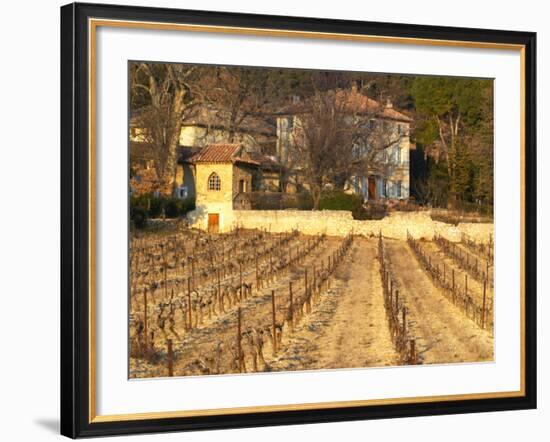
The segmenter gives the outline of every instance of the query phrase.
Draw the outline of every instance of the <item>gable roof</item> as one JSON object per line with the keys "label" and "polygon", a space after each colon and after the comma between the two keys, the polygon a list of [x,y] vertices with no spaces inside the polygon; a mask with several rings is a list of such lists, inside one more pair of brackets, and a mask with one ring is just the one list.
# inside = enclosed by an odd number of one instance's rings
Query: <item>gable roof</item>
{"label": "gable roof", "polygon": [[194,163],[223,163],[228,162],[232,163],[242,148],[242,144],[232,143],[221,143],[219,144],[212,144],[205,147],[199,152],[191,157],[189,160]]}
{"label": "gable roof", "polygon": [[216,144],[210,144],[203,148],[197,153],[189,158],[187,161],[193,163],[235,163],[239,162],[246,163],[258,166],[259,162],[253,160],[244,152],[242,144],[234,143],[220,143]]}
{"label": "gable roof", "polygon": [[[392,105],[382,105],[377,101],[359,92],[356,88],[350,89],[339,89],[334,91],[336,102],[343,105],[343,107],[351,113],[360,114],[370,114],[376,118],[389,119],[409,123],[413,120],[408,116],[394,109]],[[284,107],[277,112],[277,114],[290,115],[307,112],[307,105],[302,101]]]}

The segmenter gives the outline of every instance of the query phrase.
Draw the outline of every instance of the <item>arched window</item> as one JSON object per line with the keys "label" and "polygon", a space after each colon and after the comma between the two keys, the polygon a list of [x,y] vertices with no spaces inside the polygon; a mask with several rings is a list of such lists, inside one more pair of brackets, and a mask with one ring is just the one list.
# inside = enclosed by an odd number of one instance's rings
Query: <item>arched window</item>
{"label": "arched window", "polygon": [[220,191],[221,187],[221,181],[218,175],[214,172],[209,176],[208,181],[208,190]]}

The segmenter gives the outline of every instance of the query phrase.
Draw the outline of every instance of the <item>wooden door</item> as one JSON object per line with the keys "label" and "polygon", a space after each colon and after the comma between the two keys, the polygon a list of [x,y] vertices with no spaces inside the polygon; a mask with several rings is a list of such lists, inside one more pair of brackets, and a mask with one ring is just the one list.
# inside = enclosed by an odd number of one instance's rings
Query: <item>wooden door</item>
{"label": "wooden door", "polygon": [[368,180],[368,199],[370,200],[374,200],[377,198],[376,193],[376,181],[374,177],[369,177]]}
{"label": "wooden door", "polygon": [[208,231],[212,233],[218,233],[219,231],[219,214],[215,213],[209,213],[208,216]]}

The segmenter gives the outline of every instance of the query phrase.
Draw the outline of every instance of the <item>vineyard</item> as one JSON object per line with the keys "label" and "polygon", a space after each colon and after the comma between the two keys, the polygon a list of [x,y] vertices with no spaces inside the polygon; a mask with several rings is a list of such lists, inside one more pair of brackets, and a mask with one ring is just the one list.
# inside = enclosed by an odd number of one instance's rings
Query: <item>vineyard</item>
{"label": "vineyard", "polygon": [[484,361],[493,360],[493,311],[494,307],[492,241],[489,237],[484,245],[466,237],[458,244],[438,236],[432,241],[415,240],[410,236],[407,241],[390,240],[382,237],[305,235],[297,231],[285,233],[237,229],[227,234],[209,234],[190,229],[170,232],[148,233],[131,239],[129,337],[130,377],[134,378],[362,367]]}

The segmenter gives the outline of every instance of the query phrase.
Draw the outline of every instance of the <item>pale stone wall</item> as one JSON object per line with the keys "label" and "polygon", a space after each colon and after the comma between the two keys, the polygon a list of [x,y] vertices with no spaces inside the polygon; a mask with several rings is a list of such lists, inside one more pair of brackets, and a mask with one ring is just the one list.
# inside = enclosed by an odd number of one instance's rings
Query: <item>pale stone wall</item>
{"label": "pale stone wall", "polygon": [[[196,210],[189,213],[187,217],[192,227],[206,230],[208,226],[208,213],[217,213],[220,217],[220,232],[226,232],[238,227],[253,229],[266,229],[272,232],[286,232],[296,229],[305,234],[325,234],[333,236],[344,236],[351,232],[367,236],[382,233],[384,237],[406,240],[408,231],[414,238],[432,239],[435,234],[441,235],[452,241],[460,241],[464,232],[473,240],[486,242],[493,235],[494,227],[492,223],[462,223],[456,226],[432,220],[428,211],[414,212],[393,212],[382,220],[354,220],[350,211],[254,210],[233,210],[233,186],[239,180],[234,180],[234,168],[232,164],[210,164],[198,163],[196,169]],[[221,180],[221,191],[208,191],[208,179],[212,172],[217,172]]]}
{"label": "pale stone wall", "polygon": [[[397,143],[387,149],[388,165],[388,172],[387,177],[389,189],[389,194],[386,198],[395,199],[407,199],[410,195],[410,178],[409,174],[410,160],[410,139],[409,135],[410,129],[410,124],[406,122],[401,122],[391,121],[388,128],[392,137],[399,138]],[[397,198],[395,181],[401,181],[401,196]],[[402,128],[402,132],[399,132],[398,126]],[[397,150],[400,150],[400,156],[397,155]],[[399,162],[397,157],[400,157]]]}
{"label": "pale stone wall", "polygon": [[254,228],[266,229],[272,232],[283,232],[297,229],[306,234],[317,234],[324,233],[328,235],[343,236],[351,232],[364,235],[378,235],[380,230],[385,237],[405,240],[408,232],[416,238],[432,239],[435,234],[439,234],[453,241],[460,241],[462,233],[466,233],[472,238],[478,241],[487,241],[494,229],[492,223],[464,223],[456,226],[432,220],[427,212],[394,212],[381,220],[354,220],[350,211],[309,211],[287,210],[234,210],[232,215],[233,227]]}
{"label": "pale stone wall", "polygon": [[[180,133],[179,144],[185,146],[205,146],[209,144],[224,143],[229,139],[229,134],[227,130],[221,129],[216,129],[210,128],[207,132],[206,128],[198,126],[183,126]],[[242,144],[248,148],[257,148],[263,143],[269,142],[270,138],[266,135],[262,134],[251,134],[240,132],[235,133],[233,142]]]}

